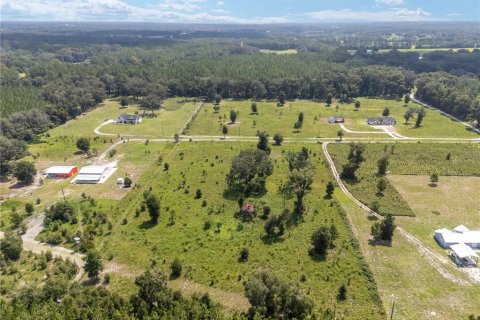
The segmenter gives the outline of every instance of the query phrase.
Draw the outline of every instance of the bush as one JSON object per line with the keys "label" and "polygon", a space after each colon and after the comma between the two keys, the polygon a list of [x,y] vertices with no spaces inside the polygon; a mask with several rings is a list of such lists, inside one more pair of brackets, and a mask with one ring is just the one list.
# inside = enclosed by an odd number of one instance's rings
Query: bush
{"label": "bush", "polygon": [[395,218],[391,215],[387,215],[385,219],[381,221],[377,221],[371,228],[371,235],[377,240],[391,241],[393,236],[394,231],[396,227],[395,222]]}
{"label": "bush", "polygon": [[240,250],[239,261],[240,262],[244,262],[248,261],[249,256],[249,252],[248,248],[245,247]]}
{"label": "bush", "polygon": [[171,265],[171,273],[172,277],[177,278],[181,275],[182,269],[182,265],[181,261],[177,258],[175,258]]}
{"label": "bush", "polygon": [[322,255],[324,255],[329,247],[331,243],[331,236],[330,231],[327,227],[323,226],[320,226],[312,235],[311,240],[315,253]]}
{"label": "bush", "polygon": [[273,137],[274,142],[275,140],[275,145],[279,146],[283,143],[284,139],[283,136],[277,133]]}
{"label": "bush", "polygon": [[132,184],[132,180],[128,177],[125,177],[124,180],[124,187],[126,188],[130,188]]}
{"label": "bush", "polygon": [[345,285],[343,284],[344,285],[340,286],[338,291],[337,298],[340,301],[345,301],[347,297],[347,289]]}
{"label": "bush", "polygon": [[6,231],[4,237],[0,241],[0,249],[5,259],[10,260],[16,260],[20,259],[21,253],[23,246],[23,241],[21,237],[18,233],[11,231]]}
{"label": "bush", "polygon": [[25,210],[29,216],[30,215],[34,212],[34,205],[31,203],[26,203],[25,206]]}
{"label": "bush", "polygon": [[201,189],[196,189],[196,192],[195,199],[200,199],[202,197],[202,193]]}
{"label": "bush", "polygon": [[109,152],[109,157],[113,157],[117,152],[116,149],[111,149]]}

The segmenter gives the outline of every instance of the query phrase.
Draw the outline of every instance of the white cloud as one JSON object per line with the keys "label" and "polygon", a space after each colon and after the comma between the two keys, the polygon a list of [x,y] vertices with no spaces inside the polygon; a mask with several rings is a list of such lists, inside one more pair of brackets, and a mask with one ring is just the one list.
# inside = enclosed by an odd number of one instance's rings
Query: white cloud
{"label": "white cloud", "polygon": [[402,5],[404,4],[404,0],[376,0],[376,2],[381,3],[383,3],[387,5],[396,6]]}
{"label": "white cloud", "polygon": [[405,8],[397,8],[381,11],[353,11],[348,9],[340,10],[323,10],[307,13],[306,16],[316,21],[389,21],[414,21],[430,19],[431,13],[427,12],[420,8],[413,10]]}
{"label": "white cloud", "polygon": [[121,0],[7,0],[0,0],[0,9],[2,13],[2,20],[36,20],[59,21],[130,21],[183,22],[226,23],[255,23],[259,24],[266,23],[284,23],[292,21],[285,18],[277,17],[253,17],[248,19],[231,16],[224,12],[217,11],[218,15],[202,12],[201,4],[206,0],[189,0],[183,1],[165,0],[154,6],[142,7],[131,5]]}

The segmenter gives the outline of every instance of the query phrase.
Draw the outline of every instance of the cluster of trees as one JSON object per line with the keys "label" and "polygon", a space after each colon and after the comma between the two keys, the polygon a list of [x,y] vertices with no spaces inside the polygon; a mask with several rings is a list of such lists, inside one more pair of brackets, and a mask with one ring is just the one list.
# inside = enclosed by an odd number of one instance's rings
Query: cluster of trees
{"label": "cluster of trees", "polygon": [[419,76],[416,81],[416,98],[437,108],[445,112],[462,119],[476,121],[478,127],[480,127],[480,83],[478,79],[466,77],[457,77],[441,72],[427,74]]}
{"label": "cluster of trees", "polygon": [[348,157],[348,163],[342,166],[341,178],[345,179],[356,180],[356,172],[360,167],[360,165],[365,159],[363,155],[365,149],[364,145],[355,143],[350,143],[350,149]]}
{"label": "cluster of trees", "polygon": [[51,277],[44,286],[23,288],[11,301],[0,300],[0,313],[5,320],[33,318],[38,319],[83,319],[87,318],[100,319],[227,319],[220,307],[210,299],[208,295],[194,295],[188,298],[183,296],[179,291],[172,291],[167,284],[168,277],[159,270],[155,269],[147,271],[135,279],[139,291],[128,300],[102,287],[86,286],[76,283],[71,283],[63,277]]}

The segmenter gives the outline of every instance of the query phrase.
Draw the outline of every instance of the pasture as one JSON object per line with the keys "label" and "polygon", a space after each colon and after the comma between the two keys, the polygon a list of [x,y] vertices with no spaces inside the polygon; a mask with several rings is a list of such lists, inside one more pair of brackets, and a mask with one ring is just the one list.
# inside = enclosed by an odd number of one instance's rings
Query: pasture
{"label": "pasture", "polygon": [[[256,147],[253,143],[186,142],[175,145],[169,154],[164,154],[163,161],[170,164],[169,171],[155,164],[141,177],[139,184],[111,210],[111,216],[116,222],[111,235],[102,239],[105,255],[113,257],[111,264],[125,267],[133,274],[154,264],[169,272],[170,263],[176,258],[181,259],[183,266],[182,277],[173,285],[203,288],[219,293],[243,295],[243,285],[248,278],[260,270],[270,270],[280,276],[300,285],[316,302],[317,312],[336,305],[337,315],[347,319],[383,319],[383,312],[379,303],[374,283],[363,273],[357,249],[352,245],[352,238],[336,206],[323,199],[325,186],[331,177],[325,165],[318,145],[311,146],[310,158],[317,168],[312,190],[306,197],[307,213],[304,220],[289,228],[283,238],[276,240],[265,237],[264,220],[260,217],[264,206],[270,206],[272,213],[278,215],[284,210],[284,200],[277,192],[280,182],[286,179],[288,168],[285,158],[285,151],[300,150],[299,146],[272,147],[271,159],[274,165],[274,174],[267,179],[267,193],[262,196],[244,199],[256,206],[258,214],[251,222],[235,216],[238,211],[237,198],[223,193],[226,186],[225,177],[230,167],[231,159],[243,149]],[[321,225],[333,224],[337,227],[340,237],[325,259],[308,256],[311,233]],[[150,224],[148,213],[140,211],[144,192],[151,189],[161,202],[161,216],[158,225]],[[341,284],[347,284],[349,298],[345,302],[337,302],[335,297]],[[242,263],[237,260],[242,247],[248,247],[250,254],[249,261]],[[119,277],[113,277],[111,286],[118,287]],[[202,193],[201,199],[195,199],[196,189],[200,189]],[[285,205],[291,210],[293,199],[288,199]],[[205,228],[207,221],[211,227]]]}
{"label": "pasture", "polygon": [[[346,211],[351,223],[353,231],[360,244],[362,252],[374,275],[382,301],[386,310],[390,311],[395,300],[395,308],[394,319],[403,320],[417,319],[434,320],[467,319],[470,314],[479,312],[478,305],[471,302],[480,300],[480,292],[477,285],[459,285],[446,279],[428,263],[424,256],[419,253],[418,249],[409,242],[396,231],[391,246],[373,246],[369,244],[370,229],[373,222],[368,219],[367,214],[337,189],[335,197]],[[466,276],[453,267],[444,266],[450,272],[466,280]],[[397,218],[397,223],[404,225],[403,220],[412,218]]]}
{"label": "pasture", "polygon": [[[195,118],[190,127],[188,134],[193,135],[222,135],[222,126],[226,124],[229,129],[228,135],[237,136],[253,136],[258,131],[266,131],[272,136],[277,132],[290,139],[301,138],[336,138],[339,125],[328,123],[328,116],[341,115],[345,117],[345,125],[349,130],[364,131],[379,131],[367,125],[366,118],[373,116],[381,116],[384,108],[389,107],[391,116],[397,118],[397,125],[393,127],[398,133],[409,137],[464,138],[478,138],[477,134],[469,131],[462,125],[449,119],[438,112],[431,109],[427,110],[427,115],[419,128],[414,127],[414,119],[405,124],[403,116],[408,108],[402,101],[367,98],[358,98],[362,106],[356,111],[353,103],[345,103],[333,102],[331,106],[326,106],[326,103],[304,100],[287,101],[283,107],[277,107],[277,101],[223,100],[219,112],[215,112],[212,104],[205,104]],[[356,137],[361,138],[369,137],[382,138],[391,138],[386,134],[353,134],[345,133],[346,138]],[[300,112],[304,114],[303,126],[300,130],[296,130],[292,127],[297,120]],[[235,124],[230,124],[229,114],[231,110],[238,111],[238,117]],[[251,106],[254,101],[257,105],[258,114],[252,113]],[[411,102],[410,107],[419,107]]]}
{"label": "pasture", "polygon": [[388,180],[394,185],[396,189],[407,202],[415,213],[415,218],[399,218],[398,221],[401,225],[431,247],[440,250],[444,255],[446,251],[442,249],[433,238],[434,229],[448,228],[452,229],[458,225],[463,224],[472,229],[480,229],[480,186],[480,177],[441,176],[438,185],[435,187],[430,186],[430,177],[423,175],[416,176],[394,175],[389,175]]}
{"label": "pasture", "polygon": [[299,52],[295,49],[277,50],[264,49],[260,49],[259,52],[265,54],[283,55],[287,55],[296,54]]}
{"label": "pasture", "polygon": [[[480,156],[480,144],[449,144],[415,143],[404,144],[400,143],[392,144],[365,143],[364,161],[357,172],[357,181],[346,181],[347,186],[354,196],[371,208],[377,202],[379,214],[387,214],[413,216],[414,212],[392,183],[387,181],[387,188],[382,196],[377,194],[377,183],[379,178],[377,174],[377,161],[386,154],[389,159],[388,174],[407,175],[425,175],[435,173],[442,175],[453,175],[480,176],[480,168],[477,163]],[[343,166],[346,162],[350,146],[346,144],[332,144],[328,148],[340,173]],[[450,159],[446,159],[450,153]]]}

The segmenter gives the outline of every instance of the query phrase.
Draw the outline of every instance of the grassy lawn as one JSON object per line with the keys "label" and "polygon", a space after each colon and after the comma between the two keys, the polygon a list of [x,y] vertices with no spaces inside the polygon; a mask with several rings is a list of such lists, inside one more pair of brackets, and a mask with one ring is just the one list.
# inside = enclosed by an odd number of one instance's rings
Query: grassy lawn
{"label": "grassy lawn", "polygon": [[[396,49],[400,52],[411,52],[426,53],[436,51],[447,51],[451,50],[455,52],[459,51],[460,50],[467,50],[471,52],[476,48],[417,48],[414,46],[410,47],[412,48],[404,48]],[[390,51],[393,49],[381,49],[377,52],[381,53],[385,53]]]}
{"label": "grassy lawn", "polygon": [[[243,222],[234,216],[238,209],[237,200],[224,197],[222,193],[226,186],[225,179],[232,158],[245,148],[255,148],[255,144],[239,143],[232,144],[216,142],[186,142],[175,146],[163,160],[171,164],[169,171],[164,171],[162,166],[153,165],[140,179],[140,185],[120,201],[111,212],[112,220],[117,221],[111,236],[104,238],[104,253],[114,256],[111,263],[126,266],[131,274],[151,266],[153,261],[168,272],[170,264],[176,256],[183,262],[182,281],[191,281],[203,288],[243,295],[243,284],[253,274],[261,270],[271,270],[280,276],[300,285],[316,302],[317,310],[336,305],[337,315],[347,319],[383,319],[382,311],[379,307],[374,286],[361,271],[358,253],[351,244],[351,237],[336,207],[322,197],[329,177],[319,146],[311,146],[311,158],[317,169],[312,191],[306,198],[308,212],[304,221],[288,230],[282,240],[272,241],[264,237],[263,220],[257,217],[251,222]],[[265,205],[271,206],[273,214],[279,214],[283,209],[283,199],[276,191],[282,179],[286,178],[288,170],[284,150],[299,150],[300,146],[273,147],[271,157],[274,163],[274,173],[267,181],[268,193],[261,197],[245,199],[255,204],[258,211]],[[319,225],[334,223],[338,228],[340,236],[335,248],[331,250],[325,260],[311,258],[307,252],[310,246],[310,236]],[[134,214],[143,200],[143,191],[150,189],[161,198],[162,213],[158,225],[149,224],[148,212],[141,212],[137,218]],[[338,289],[343,282],[347,284],[349,297],[346,302],[335,302]],[[251,255],[247,263],[241,263],[237,261],[241,247],[248,247]],[[202,190],[202,199],[195,199],[195,192],[197,188]],[[207,220],[212,222],[212,228],[206,231],[203,226]],[[287,207],[292,208],[294,200],[287,200]],[[115,281],[121,281],[114,277],[112,287],[119,288]],[[119,223],[126,217],[128,224]]]}
{"label": "grassy lawn", "polygon": [[[364,255],[372,270],[383,302],[386,310],[390,311],[393,300],[396,300],[394,319],[403,320],[417,319],[434,320],[467,319],[468,315],[479,312],[479,306],[472,301],[480,301],[480,292],[477,285],[463,286],[452,282],[446,279],[430,265],[414,246],[396,232],[391,247],[385,246],[372,246],[368,244],[372,222],[367,219],[367,215],[342,193],[338,190],[335,195],[347,212]],[[452,267],[449,271],[463,277]]]}
{"label": "grassy lawn", "polygon": [[[156,112],[157,116],[153,118],[143,117],[142,123],[137,125],[111,124],[102,127],[100,131],[104,133],[113,133],[123,135],[131,135],[147,137],[173,137],[174,134],[177,133],[182,124],[186,122],[196,106],[192,99],[185,103],[176,98],[172,98],[164,101],[166,107]],[[137,110],[141,115],[144,112],[135,107],[130,107],[128,112],[132,113]]]}
{"label": "grassy lawn", "polygon": [[297,54],[299,52],[295,49],[277,50],[264,49],[260,49],[259,52],[264,54],[268,54],[283,55]]}
{"label": "grassy lawn", "polygon": [[446,227],[452,229],[458,225],[463,224],[472,229],[479,229],[480,227],[480,185],[480,177],[468,177],[446,176],[441,177],[437,187],[433,187],[429,186],[429,176],[419,176],[391,175],[387,178],[407,202],[417,215],[412,218],[403,217],[398,219],[398,223],[414,234],[431,247],[445,253],[439,246],[433,238],[434,230]]}
{"label": "grassy lawn", "polygon": [[[188,133],[192,135],[221,135],[222,125],[227,125],[229,129],[229,135],[255,135],[258,130],[266,131],[272,135],[278,133],[290,138],[306,138],[321,137],[336,138],[339,125],[328,124],[328,117],[338,114],[342,115],[346,118],[345,126],[349,129],[359,131],[377,131],[366,124],[366,118],[373,116],[381,116],[384,108],[389,107],[391,116],[397,119],[398,123],[394,128],[402,135],[413,137],[442,137],[475,138],[479,136],[469,131],[462,125],[453,121],[437,112],[432,110],[428,110],[422,126],[418,128],[413,127],[414,120],[410,120],[410,124],[404,124],[403,115],[407,109],[402,101],[378,99],[360,98],[361,106],[357,112],[353,103],[345,104],[335,102],[329,107],[319,102],[303,100],[289,101],[282,107],[277,107],[276,101],[257,101],[258,114],[251,114],[251,100],[240,101],[234,100],[222,100],[219,113],[214,112],[212,104],[206,104],[195,118]],[[304,121],[302,129],[297,132],[293,128],[300,112],[304,112]],[[347,134],[346,137],[365,137],[390,138],[385,134]],[[229,124],[229,117],[231,109],[239,112],[236,124]],[[411,104],[412,107],[417,105]]]}

